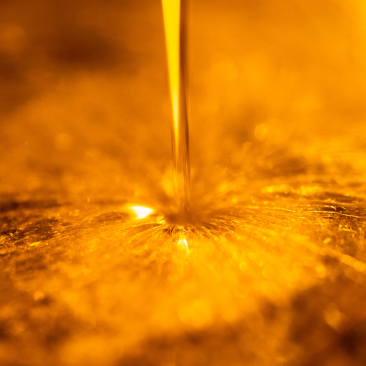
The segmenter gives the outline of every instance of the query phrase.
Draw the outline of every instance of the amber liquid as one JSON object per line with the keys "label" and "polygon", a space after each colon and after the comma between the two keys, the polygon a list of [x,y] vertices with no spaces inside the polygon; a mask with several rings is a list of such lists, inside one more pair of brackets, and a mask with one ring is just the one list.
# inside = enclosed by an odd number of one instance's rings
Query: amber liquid
{"label": "amber liquid", "polygon": [[174,182],[177,205],[177,217],[179,222],[185,222],[189,219],[190,195],[190,172],[189,149],[189,135],[187,105],[187,1],[181,0],[175,1],[174,5],[166,2],[174,0],[163,0],[163,4],[165,21],[165,29],[167,41],[168,62],[170,77],[170,83],[173,113],[172,134],[172,148],[174,168]]}

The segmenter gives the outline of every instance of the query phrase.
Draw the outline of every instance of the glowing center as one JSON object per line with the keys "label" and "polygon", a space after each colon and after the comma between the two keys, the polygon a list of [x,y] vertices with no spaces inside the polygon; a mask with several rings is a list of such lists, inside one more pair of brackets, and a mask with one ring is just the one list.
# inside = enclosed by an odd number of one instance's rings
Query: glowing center
{"label": "glowing center", "polygon": [[186,238],[181,238],[178,242],[178,246],[180,246],[185,248],[187,252],[189,252],[188,245]]}
{"label": "glowing center", "polygon": [[136,217],[136,219],[143,219],[150,215],[153,211],[153,209],[141,206],[131,206],[130,209],[135,213]]}

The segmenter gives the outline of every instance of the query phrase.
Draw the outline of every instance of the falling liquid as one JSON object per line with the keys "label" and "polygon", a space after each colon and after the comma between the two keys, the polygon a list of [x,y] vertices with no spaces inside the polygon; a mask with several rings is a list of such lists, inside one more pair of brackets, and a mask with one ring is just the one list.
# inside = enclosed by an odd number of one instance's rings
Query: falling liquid
{"label": "falling liquid", "polygon": [[174,168],[174,181],[178,210],[177,214],[178,220],[184,222],[188,220],[189,214],[190,178],[189,141],[186,90],[187,69],[186,50],[186,42],[187,38],[186,31],[186,0],[162,0],[167,50],[169,74],[171,99],[173,114],[172,137],[172,145]]}

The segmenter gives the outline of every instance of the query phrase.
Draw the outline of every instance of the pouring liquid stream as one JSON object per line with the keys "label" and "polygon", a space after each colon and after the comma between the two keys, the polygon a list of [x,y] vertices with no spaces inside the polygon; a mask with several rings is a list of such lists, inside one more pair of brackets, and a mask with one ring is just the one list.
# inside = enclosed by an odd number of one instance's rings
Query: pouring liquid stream
{"label": "pouring liquid stream", "polygon": [[189,221],[190,213],[190,172],[189,149],[189,136],[187,106],[187,54],[186,50],[187,34],[187,5],[186,0],[162,0],[165,31],[168,62],[170,89],[170,94],[173,114],[172,135],[172,146],[174,169],[174,180],[175,192],[177,203],[177,221],[180,223],[185,223]]}

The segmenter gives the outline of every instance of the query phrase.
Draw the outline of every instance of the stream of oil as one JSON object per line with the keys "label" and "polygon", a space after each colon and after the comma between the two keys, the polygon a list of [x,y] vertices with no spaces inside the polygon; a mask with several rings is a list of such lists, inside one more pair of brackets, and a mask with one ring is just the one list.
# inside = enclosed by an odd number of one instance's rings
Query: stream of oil
{"label": "stream of oil", "polygon": [[178,213],[177,211],[178,221],[183,222],[189,220],[190,212],[190,172],[189,149],[189,135],[187,105],[187,4],[187,0],[162,0],[165,30],[170,86],[170,92],[173,116],[172,131],[172,147],[174,167],[174,182]]}

